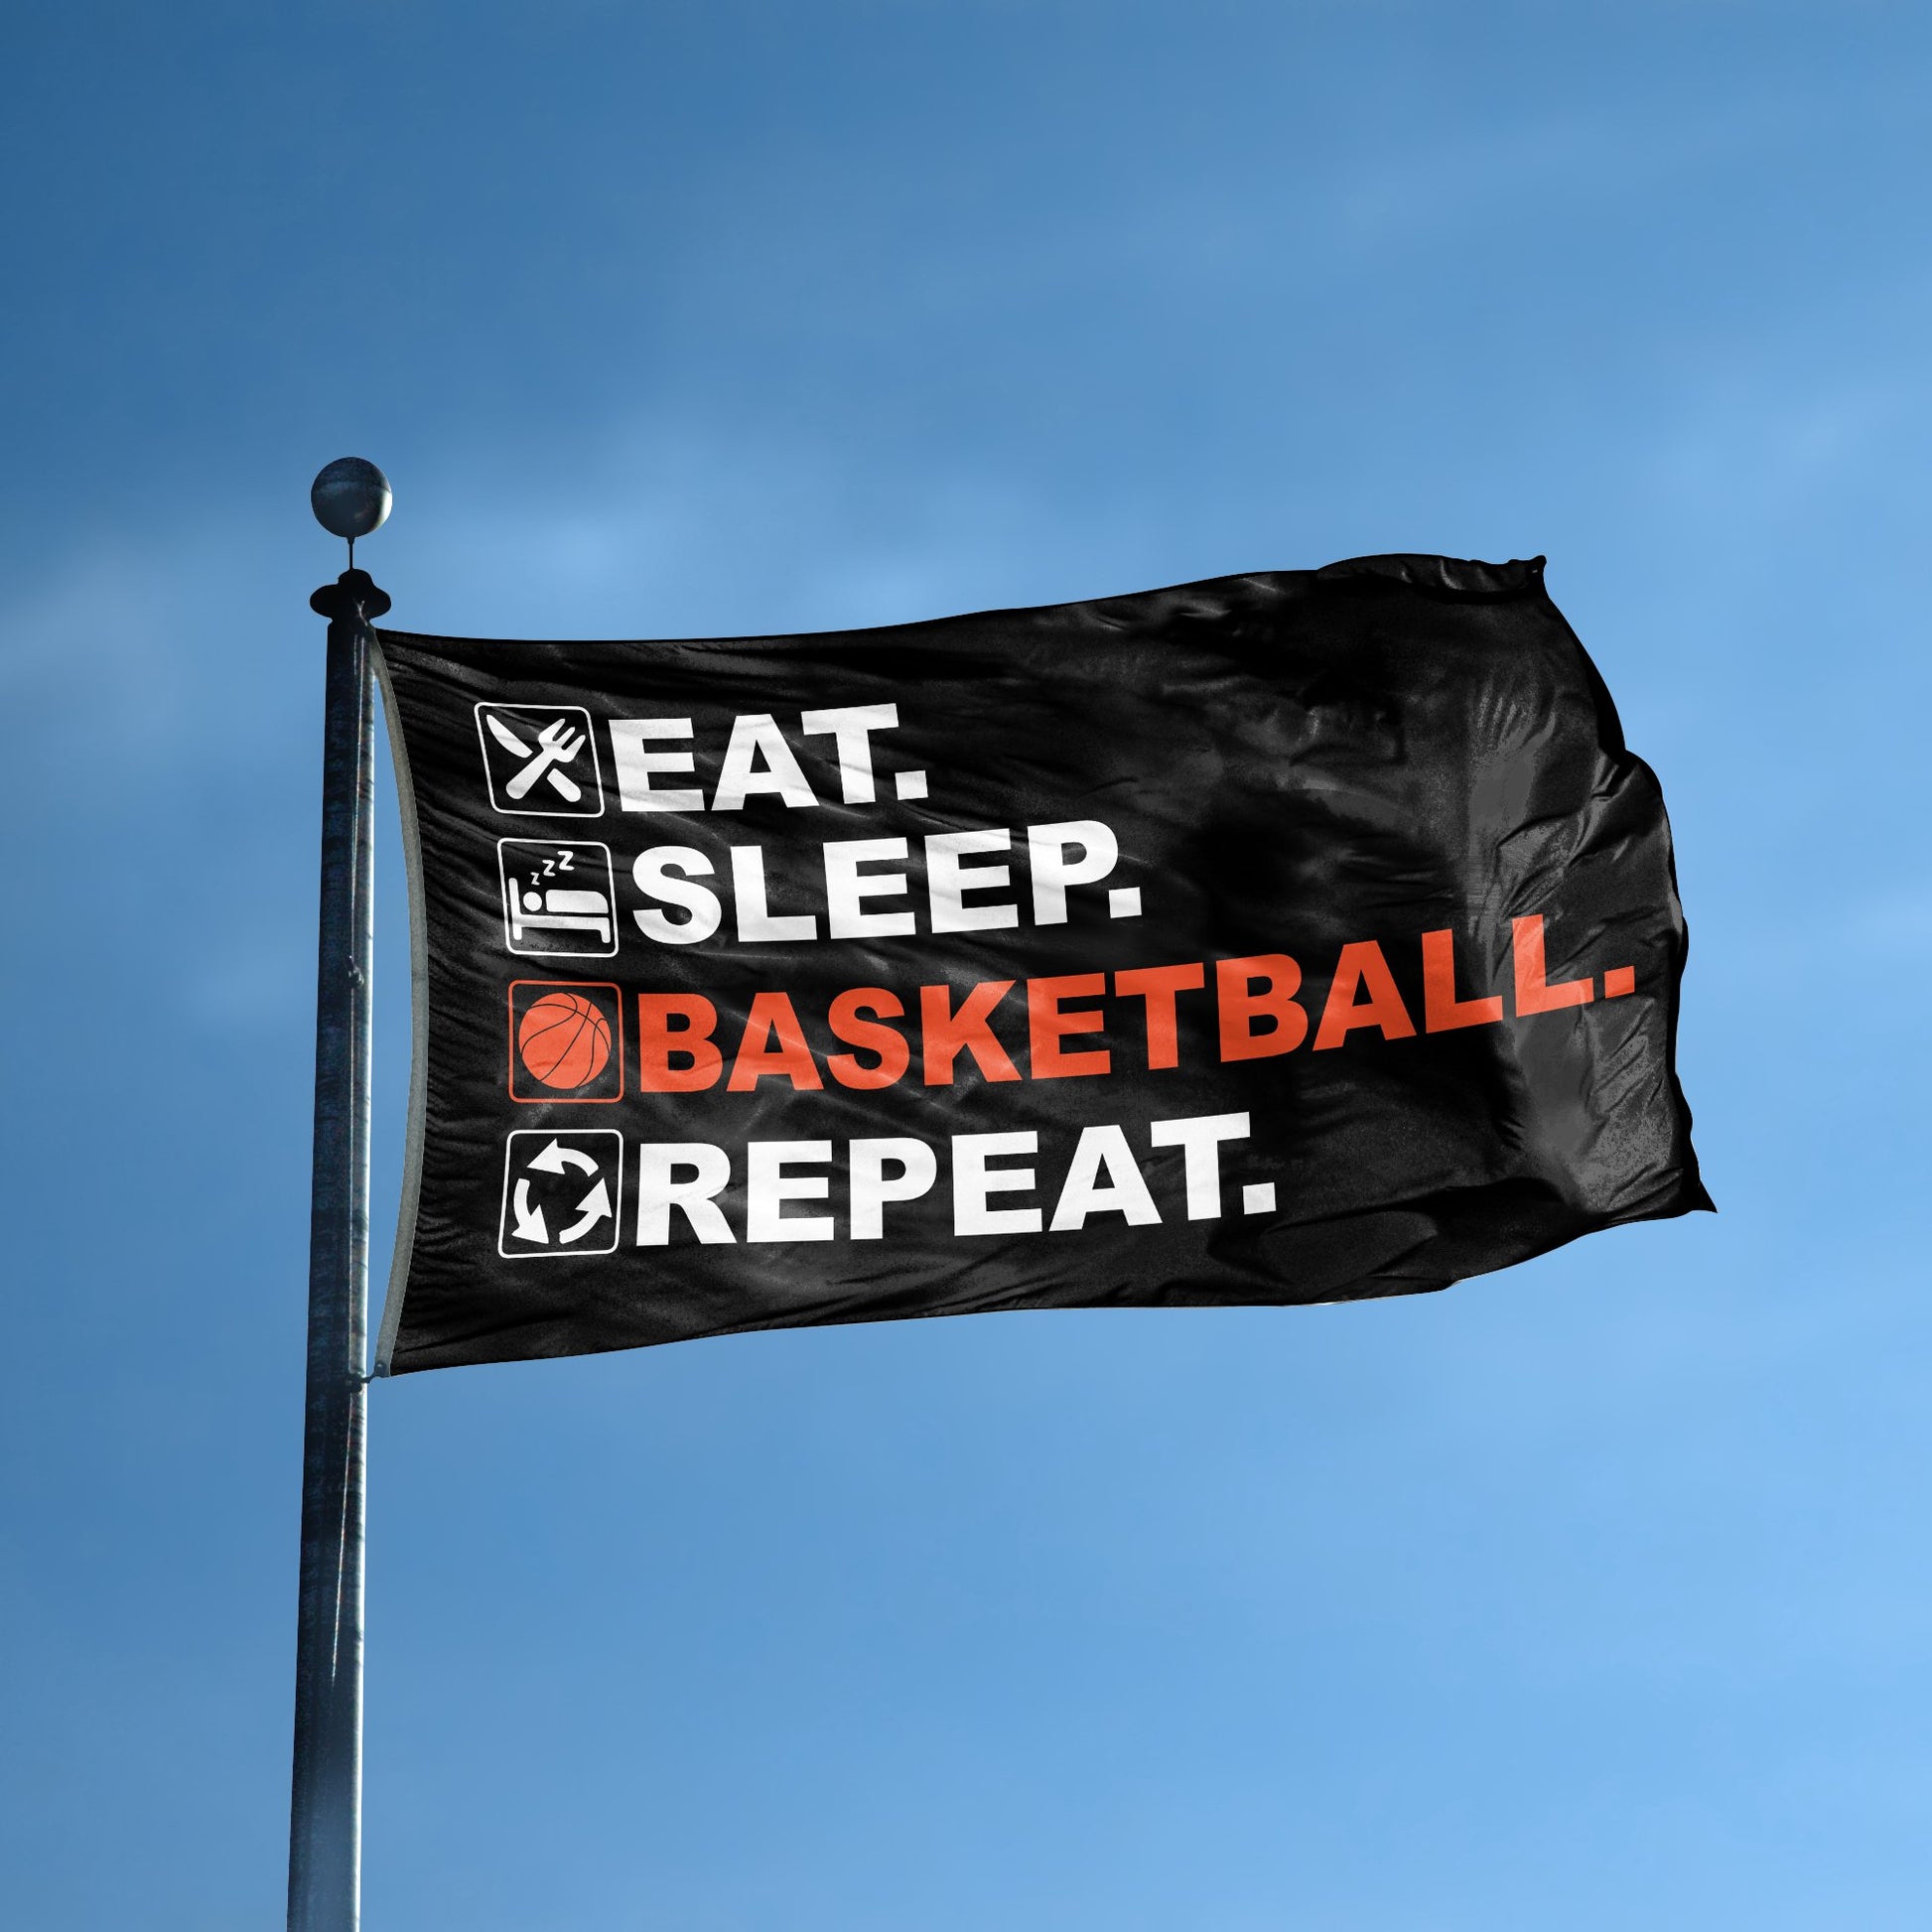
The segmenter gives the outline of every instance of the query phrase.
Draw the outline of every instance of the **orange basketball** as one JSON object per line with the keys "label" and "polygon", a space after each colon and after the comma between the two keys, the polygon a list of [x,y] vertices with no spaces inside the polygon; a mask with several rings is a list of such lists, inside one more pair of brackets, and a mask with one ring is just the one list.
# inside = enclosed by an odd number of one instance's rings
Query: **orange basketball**
{"label": "orange basketball", "polygon": [[607,1066],[611,1049],[611,1030],[607,1018],[591,1000],[579,994],[551,991],[532,1002],[519,1023],[517,1038],[520,1057],[531,1075],[546,1086],[561,1089],[575,1089],[595,1079]]}

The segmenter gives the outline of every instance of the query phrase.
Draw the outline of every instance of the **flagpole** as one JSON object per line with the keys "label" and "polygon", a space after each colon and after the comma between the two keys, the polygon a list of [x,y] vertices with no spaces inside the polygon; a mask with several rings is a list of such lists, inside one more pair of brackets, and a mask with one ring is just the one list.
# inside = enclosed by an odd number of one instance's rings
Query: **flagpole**
{"label": "flagpole", "polygon": [[309,1311],[288,1913],[289,1932],[355,1932],[359,1922],[372,926],[373,793],[372,621],[388,611],[390,599],[352,564],[354,537],[374,529],[388,513],[389,486],[374,466],[346,458],[318,476],[312,498],[319,521],[349,540],[351,568],[311,597],[312,609],[328,618]]}

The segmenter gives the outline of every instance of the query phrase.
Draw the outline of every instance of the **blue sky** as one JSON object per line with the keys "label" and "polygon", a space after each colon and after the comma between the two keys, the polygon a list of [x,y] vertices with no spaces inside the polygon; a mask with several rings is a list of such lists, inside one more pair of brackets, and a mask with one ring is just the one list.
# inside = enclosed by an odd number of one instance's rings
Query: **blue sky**
{"label": "blue sky", "polygon": [[[21,1925],[239,1932],[281,1911],[298,1491],[322,627],[305,599],[342,564],[304,500],[322,462],[354,451],[390,471],[399,508],[362,555],[411,628],[519,635],[723,633],[876,622],[1408,548],[1497,558],[1538,553],[1671,800],[1692,940],[1681,1060],[1719,1216],[1620,1231],[1440,1297],[1346,1309],[1016,1316],[746,1337],[618,1356],[422,1375],[374,1391],[366,1885],[370,1927],[665,1932],[1184,1932],[1919,1928],[1932,1893],[1925,1244],[1925,569],[1932,272],[1923,243],[1932,18],[1905,5],[1010,4],[213,6],[23,12],[9,24],[0,690],[11,803],[5,951],[7,1332],[0,1411],[0,1863]],[[399,868],[384,824],[377,1188],[393,1203],[407,1045]]]}

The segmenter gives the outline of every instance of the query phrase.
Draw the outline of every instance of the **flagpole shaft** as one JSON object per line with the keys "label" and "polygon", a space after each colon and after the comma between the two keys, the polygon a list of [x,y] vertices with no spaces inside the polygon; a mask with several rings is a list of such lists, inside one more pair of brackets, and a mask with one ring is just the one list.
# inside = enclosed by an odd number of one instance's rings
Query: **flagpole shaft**
{"label": "flagpole shaft", "polygon": [[387,610],[388,600],[358,571],[316,594],[315,608],[330,617],[327,658],[309,1314],[288,1916],[289,1932],[355,1932],[359,1922],[368,1238],[373,817],[373,704],[368,618]]}

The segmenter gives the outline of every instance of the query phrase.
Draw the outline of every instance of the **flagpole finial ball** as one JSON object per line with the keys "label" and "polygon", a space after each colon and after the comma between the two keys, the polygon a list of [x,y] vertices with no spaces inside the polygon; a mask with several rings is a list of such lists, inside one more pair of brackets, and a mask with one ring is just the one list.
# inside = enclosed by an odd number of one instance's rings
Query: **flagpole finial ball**
{"label": "flagpole finial ball", "polygon": [[381,470],[363,458],[345,457],[328,464],[315,478],[311,491],[312,508],[319,523],[331,534],[350,541],[373,532],[388,518],[393,501],[390,483]]}

